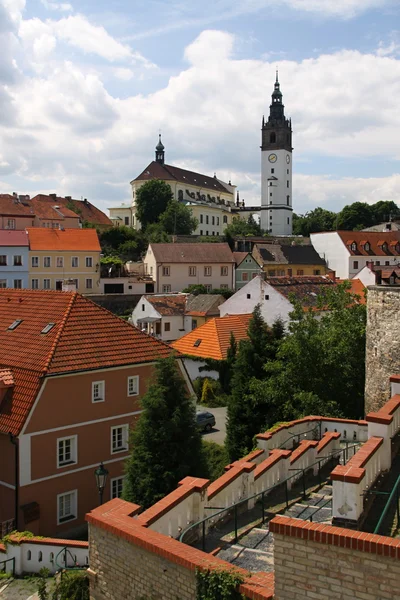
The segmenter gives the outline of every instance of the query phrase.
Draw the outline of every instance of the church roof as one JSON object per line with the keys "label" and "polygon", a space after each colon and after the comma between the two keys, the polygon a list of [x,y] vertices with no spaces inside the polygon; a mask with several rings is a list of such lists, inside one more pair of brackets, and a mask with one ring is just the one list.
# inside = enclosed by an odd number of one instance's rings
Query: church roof
{"label": "church roof", "polygon": [[232,193],[229,188],[224,186],[217,178],[184,169],[170,165],[165,164],[161,164],[153,160],[134,181],[148,181],[156,178],[157,179],[168,181],[175,181],[198,187],[209,189],[215,192]]}

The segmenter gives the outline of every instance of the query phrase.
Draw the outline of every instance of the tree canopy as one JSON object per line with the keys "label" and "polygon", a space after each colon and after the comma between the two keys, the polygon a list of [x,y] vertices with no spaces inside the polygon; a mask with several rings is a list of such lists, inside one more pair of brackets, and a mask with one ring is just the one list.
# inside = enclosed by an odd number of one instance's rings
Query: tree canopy
{"label": "tree canopy", "polygon": [[198,224],[197,219],[193,217],[192,210],[183,204],[175,200],[171,200],[168,204],[166,210],[159,216],[159,222],[161,226],[167,234],[176,235],[189,235],[194,232]]}
{"label": "tree canopy", "polygon": [[158,222],[160,217],[167,209],[169,202],[173,200],[173,196],[170,185],[161,180],[153,179],[143,184],[138,190],[136,194],[136,215],[140,222],[143,230],[145,230],[149,224]]}

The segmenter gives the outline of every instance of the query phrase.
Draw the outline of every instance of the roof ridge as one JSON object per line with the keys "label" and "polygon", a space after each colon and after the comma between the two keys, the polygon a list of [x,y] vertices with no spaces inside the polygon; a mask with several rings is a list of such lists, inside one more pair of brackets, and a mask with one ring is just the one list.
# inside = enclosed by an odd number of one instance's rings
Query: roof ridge
{"label": "roof ridge", "polygon": [[47,360],[43,369],[43,373],[47,373],[49,369],[52,360],[59,341],[62,334],[67,321],[72,309],[74,302],[78,295],[78,292],[72,292],[71,298],[67,307],[63,318],[61,322],[60,327],[56,335],[52,346],[49,353]]}

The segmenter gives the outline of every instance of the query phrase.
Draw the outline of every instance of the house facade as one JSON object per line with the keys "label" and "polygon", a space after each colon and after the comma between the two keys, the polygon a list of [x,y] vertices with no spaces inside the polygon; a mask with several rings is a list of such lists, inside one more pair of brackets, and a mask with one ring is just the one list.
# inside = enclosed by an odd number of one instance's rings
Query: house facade
{"label": "house facade", "polygon": [[366,266],[372,263],[378,267],[396,266],[400,259],[400,231],[379,232],[365,231],[336,231],[310,234],[311,242],[318,253],[326,262],[329,268],[335,271],[337,276],[342,279],[350,279],[356,276]]}
{"label": "house facade", "polygon": [[131,322],[137,327],[148,334],[156,337],[166,342],[176,340],[187,332],[191,330],[191,318],[185,315],[186,294],[171,294],[169,295],[164,295],[142,296],[132,313]]}
{"label": "house facade", "polygon": [[254,258],[251,253],[247,252],[234,252],[233,254],[235,261],[235,290],[241,289],[245,285],[252,279],[261,273],[263,269]]}
{"label": "house facade", "polygon": [[108,208],[110,215],[110,220],[114,226],[125,226],[134,227],[135,223],[134,214],[132,210],[132,206],[129,204],[122,203],[118,206]]}
{"label": "house facade", "polygon": [[233,256],[228,244],[224,243],[170,243],[168,244],[150,244],[144,259],[145,273],[151,276],[155,283],[155,293],[164,293],[179,292],[191,285],[205,285],[207,290],[216,289],[234,289],[235,281],[235,264]]}
{"label": "house facade", "polygon": [[231,211],[235,204],[235,192],[236,186],[218,179],[215,174],[213,177],[166,164],[165,159],[165,149],[160,136],[155,151],[155,160],[148,165],[139,176],[130,182],[132,191],[132,205],[133,219],[132,224],[137,230],[142,227],[136,216],[136,195],[139,188],[148,181],[156,179],[163,181],[170,186],[174,199],[187,205],[192,211],[193,215],[198,221],[197,229],[193,233],[197,235],[221,235],[228,224],[232,222],[234,215]]}
{"label": "house facade", "polygon": [[275,243],[256,243],[253,247],[252,254],[255,259],[261,266],[268,277],[287,276],[287,277],[310,276],[317,276],[324,275],[329,271],[325,261],[311,245],[285,244]]}
{"label": "house facade", "polygon": [[62,290],[64,280],[72,280],[77,290],[82,293],[100,293],[100,255],[101,249],[96,230],[88,228],[75,230],[61,230],[42,228],[28,228],[29,248],[29,268],[30,288],[35,289]]}
{"label": "house facade", "polygon": [[0,344],[3,349],[0,370],[0,524],[3,531],[17,528],[41,535],[74,536],[82,529],[85,514],[99,503],[94,471],[102,461],[109,473],[102,501],[121,495],[125,460],[129,452],[129,429],[133,426],[141,411],[140,401],[154,373],[154,360],[170,355],[170,349],[163,343],[145,334],[76,293],[26,290],[0,290]]}
{"label": "house facade", "polygon": [[246,314],[252,313],[257,305],[260,305],[262,317],[270,327],[279,318],[286,324],[290,321],[289,315],[294,309],[289,297],[292,294],[302,303],[305,309],[315,306],[317,296],[324,293],[326,289],[336,285],[333,280],[322,276],[306,277],[273,277],[265,279],[261,276],[257,276],[239,290],[219,307],[220,316]]}
{"label": "house facade", "polygon": [[0,288],[10,288],[21,289],[29,287],[29,245],[27,231],[5,230],[0,230]]}

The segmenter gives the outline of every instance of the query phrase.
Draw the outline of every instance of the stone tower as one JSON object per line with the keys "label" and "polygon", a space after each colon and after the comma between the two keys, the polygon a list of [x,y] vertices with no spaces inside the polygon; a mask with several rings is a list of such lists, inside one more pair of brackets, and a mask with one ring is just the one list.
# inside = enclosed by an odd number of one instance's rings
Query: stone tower
{"label": "stone tower", "polygon": [[281,92],[277,71],[268,120],[262,119],[261,171],[261,228],[275,235],[292,235],[292,135],[291,120],[285,118]]}
{"label": "stone tower", "polygon": [[400,286],[383,286],[368,286],[367,303],[366,370],[365,397],[365,412],[376,411],[390,398],[390,375],[400,375]]}

